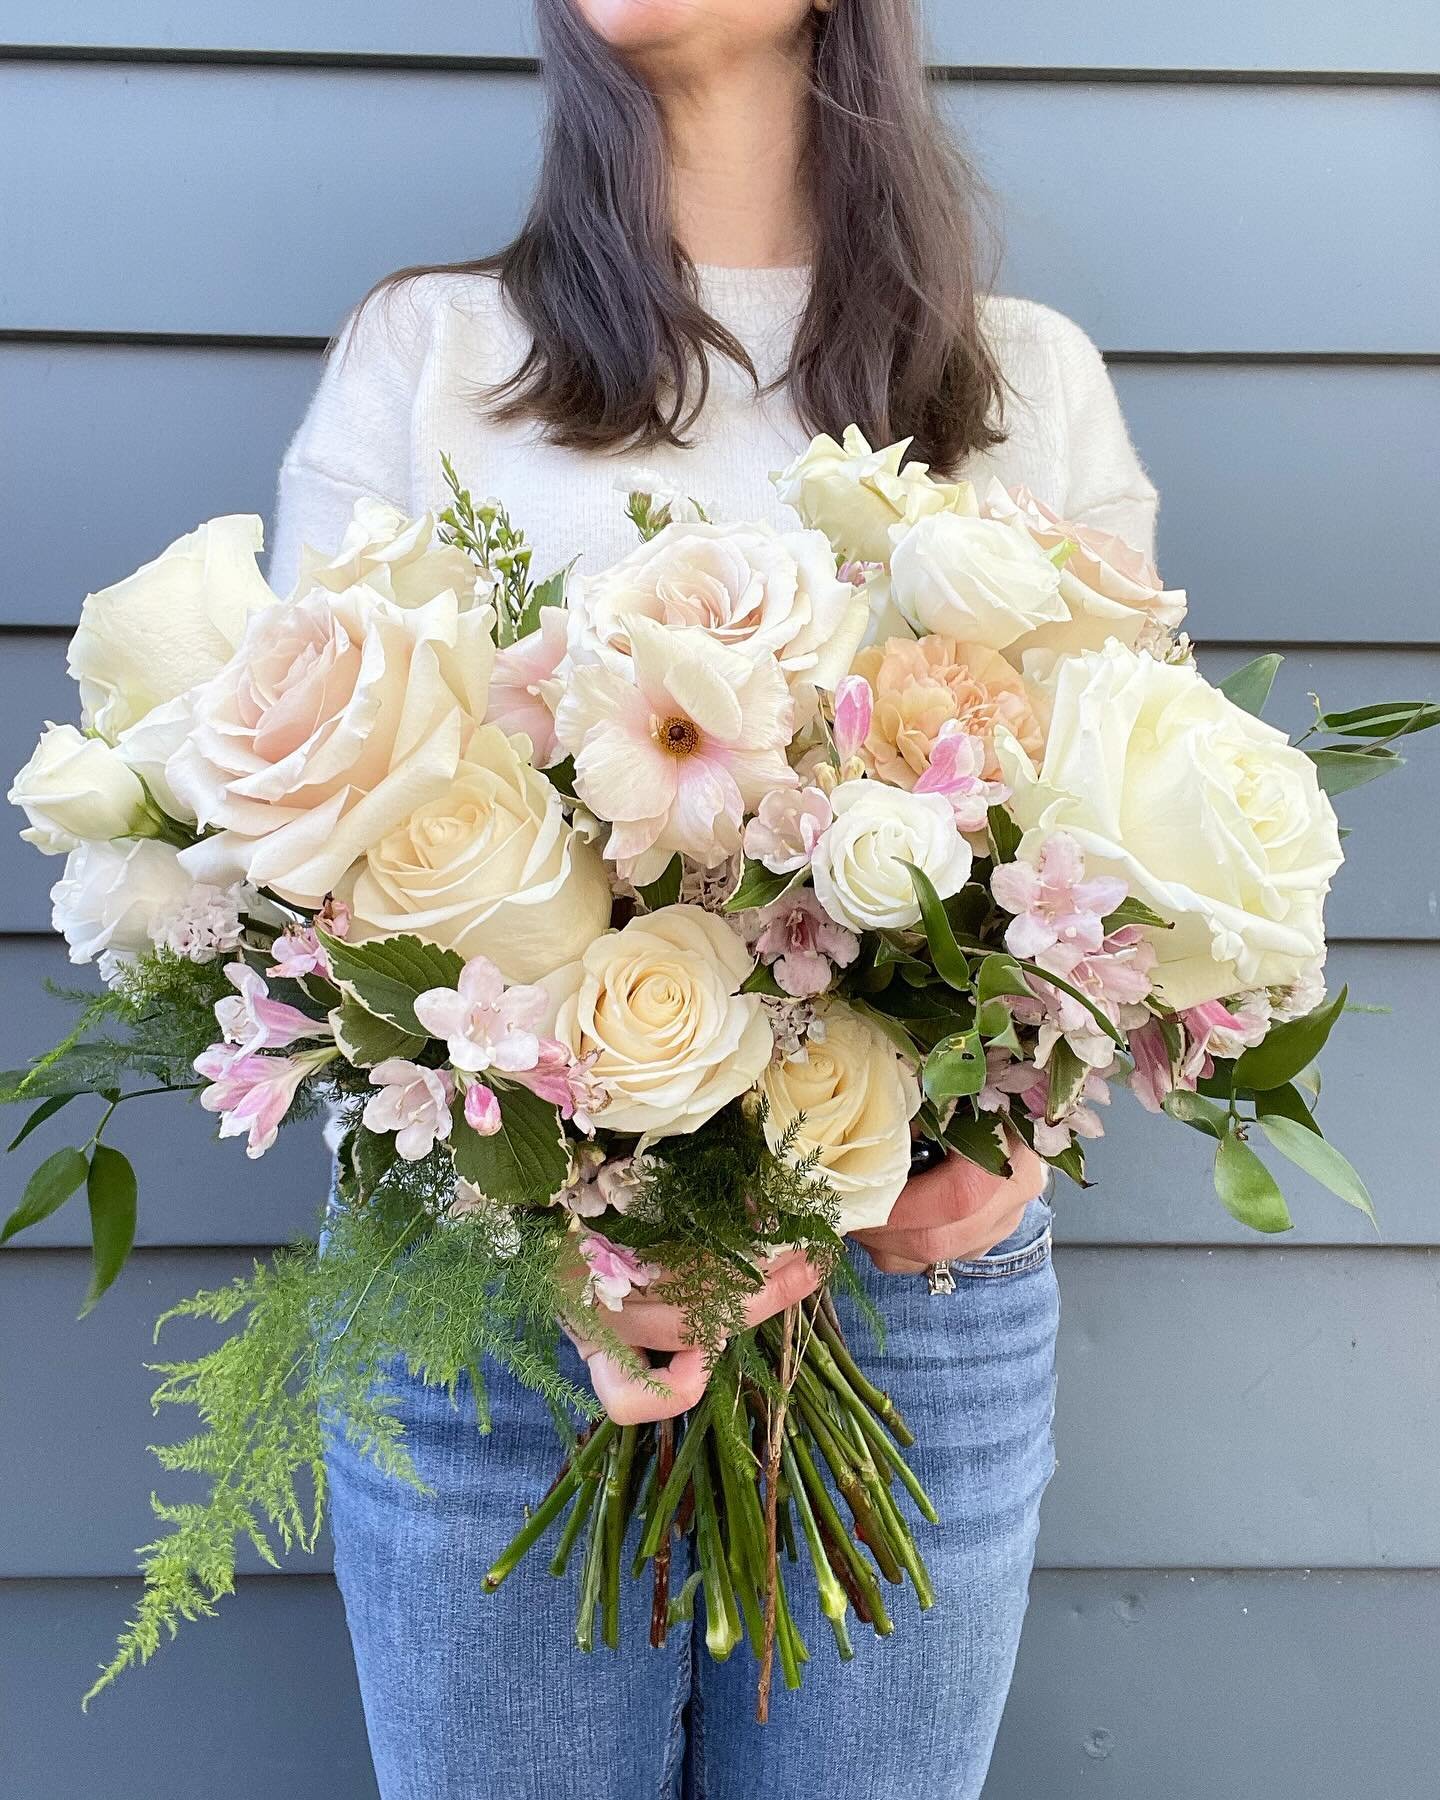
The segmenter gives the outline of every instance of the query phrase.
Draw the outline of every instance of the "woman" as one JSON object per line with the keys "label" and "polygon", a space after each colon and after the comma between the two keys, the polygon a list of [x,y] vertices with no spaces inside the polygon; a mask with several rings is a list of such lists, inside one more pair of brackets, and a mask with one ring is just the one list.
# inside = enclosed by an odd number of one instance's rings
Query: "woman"
{"label": "woman", "polygon": [[[601,567],[633,543],[617,491],[631,468],[729,518],[782,517],[766,473],[787,463],[813,432],[858,423],[876,445],[907,436],[936,468],[1028,486],[1063,513],[1150,547],[1156,509],[1098,354],[1079,328],[1040,306],[980,297],[971,180],[931,113],[909,0],[539,0],[551,118],[544,168],[528,224],[495,260],[394,277],[354,318],[282,468],[274,577],[287,585],[304,542],[334,548],[359,497],[381,498],[411,513],[439,503],[442,450],[475,493],[500,493],[552,568],[578,555]],[[865,1234],[868,1288],[887,1319],[887,1351],[872,1368],[917,1426],[920,1468],[945,1521],[924,1543],[941,1602],[924,1618],[903,1608],[894,1638],[861,1643],[852,1669],[834,1660],[810,1595],[797,1604],[813,1657],[801,1695],[777,1694],[768,1727],[753,1725],[753,1664],[714,1664],[683,1629],[661,1653],[645,1644],[644,1595],[632,1592],[622,1651],[585,1658],[568,1649],[574,1596],[533,1558],[494,1598],[481,1594],[482,1574],[557,1461],[551,1424],[537,1400],[496,1378],[492,1435],[420,1383],[401,1383],[403,1410],[431,1493],[421,1498],[337,1446],[332,1467],[336,1553],[383,1800],[693,1793],[715,1800],[806,1791],[846,1800],[979,1794],[1013,1666],[1050,1451],[1055,1300],[1041,1164],[1028,1157],[1004,1183],[956,1161],[914,1178],[886,1228]],[[680,1352],[660,1396],[599,1356],[590,1371],[603,1403],[624,1420],[682,1410],[704,1387],[698,1352]],[[674,1313],[645,1301],[621,1314],[623,1334],[640,1348],[675,1349]],[[777,1268],[756,1313],[782,1308],[810,1285],[794,1260]],[[956,1292],[931,1299],[924,1270],[948,1259]]]}

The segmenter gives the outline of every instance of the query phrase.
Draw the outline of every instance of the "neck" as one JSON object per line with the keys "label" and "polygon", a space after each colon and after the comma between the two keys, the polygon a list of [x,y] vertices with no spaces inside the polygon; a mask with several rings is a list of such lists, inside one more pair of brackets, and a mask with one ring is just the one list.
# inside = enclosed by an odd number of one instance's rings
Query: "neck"
{"label": "neck", "polygon": [[801,163],[806,127],[808,83],[803,59],[773,55],[706,73],[706,77],[662,88],[659,96],[670,140],[675,228],[680,242],[693,261],[730,267],[777,267],[805,263],[811,254],[801,184]]}

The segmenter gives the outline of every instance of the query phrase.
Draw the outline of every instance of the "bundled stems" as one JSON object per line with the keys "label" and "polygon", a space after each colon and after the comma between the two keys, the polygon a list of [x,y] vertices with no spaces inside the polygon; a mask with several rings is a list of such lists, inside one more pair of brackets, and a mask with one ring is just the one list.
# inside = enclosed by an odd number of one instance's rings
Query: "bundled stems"
{"label": "bundled stems", "polygon": [[[621,1569],[632,1524],[637,1527],[630,1559],[632,1577],[653,1565],[649,1642],[662,1648],[675,1618],[689,1618],[694,1589],[704,1591],[707,1649],[723,1661],[747,1638],[758,1664],[757,1719],[768,1718],[775,1666],[788,1688],[799,1687],[809,1653],[790,1609],[782,1557],[815,1581],[817,1598],[843,1661],[853,1657],[850,1613],[883,1637],[895,1629],[882,1587],[909,1583],[922,1610],[934,1604],[934,1590],[906,1510],[933,1524],[938,1512],[902,1453],[914,1438],[894,1403],[861,1370],[846,1344],[828,1294],[774,1318],[721,1353],[702,1401],[683,1420],[622,1427],[607,1419],[574,1443],[554,1483],[485,1577],[485,1591],[494,1591],[553,1526],[560,1525],[549,1571],[563,1577],[581,1543],[575,1638],[584,1651],[601,1642],[614,1649],[621,1640]],[[676,1546],[695,1567],[673,1598]]]}

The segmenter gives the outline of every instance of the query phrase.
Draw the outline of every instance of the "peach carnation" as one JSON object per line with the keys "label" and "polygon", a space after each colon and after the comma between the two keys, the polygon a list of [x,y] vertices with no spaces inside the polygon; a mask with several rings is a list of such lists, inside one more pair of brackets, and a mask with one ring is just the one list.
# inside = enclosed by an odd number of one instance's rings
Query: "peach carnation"
{"label": "peach carnation", "polygon": [[859,652],[853,670],[869,682],[874,695],[873,718],[862,752],[877,778],[910,790],[929,766],[936,740],[952,721],[985,744],[984,778],[994,780],[1000,772],[994,754],[994,733],[1001,724],[1036,758],[1043,754],[1044,731],[1021,678],[999,652],[937,634],[914,640],[895,638]]}

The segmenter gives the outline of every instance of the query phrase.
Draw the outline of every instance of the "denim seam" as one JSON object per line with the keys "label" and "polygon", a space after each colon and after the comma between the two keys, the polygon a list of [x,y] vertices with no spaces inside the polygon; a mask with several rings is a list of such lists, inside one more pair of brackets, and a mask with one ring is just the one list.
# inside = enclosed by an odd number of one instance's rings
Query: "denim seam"
{"label": "denim seam", "polygon": [[662,1769],[658,1800],[672,1800],[675,1793],[675,1775],[684,1749],[684,1708],[693,1688],[693,1660],[691,1646],[687,1644],[684,1653],[676,1657],[676,1679],[666,1754]]}
{"label": "denim seam", "polygon": [[998,1258],[950,1263],[951,1272],[959,1279],[991,1280],[1026,1273],[1043,1265],[1052,1253],[1052,1235],[1048,1227],[1041,1237],[1023,1248]]}

